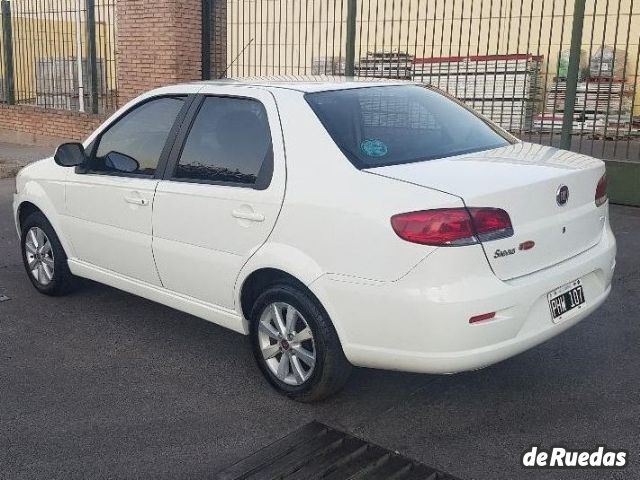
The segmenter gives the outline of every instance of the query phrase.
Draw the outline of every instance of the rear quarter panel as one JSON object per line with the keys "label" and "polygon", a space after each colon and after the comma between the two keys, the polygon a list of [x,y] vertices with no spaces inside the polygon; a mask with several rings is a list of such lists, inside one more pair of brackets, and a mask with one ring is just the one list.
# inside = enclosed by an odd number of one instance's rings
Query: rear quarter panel
{"label": "rear quarter panel", "polygon": [[283,209],[268,243],[287,245],[287,250],[297,250],[302,258],[308,258],[315,275],[329,273],[380,281],[394,281],[401,277],[436,248],[402,241],[391,228],[390,217],[397,213],[434,208],[459,207],[464,205],[458,197],[422,187],[357,170],[343,155],[306,102],[301,92],[280,89],[275,93],[280,113],[286,149],[287,183]]}

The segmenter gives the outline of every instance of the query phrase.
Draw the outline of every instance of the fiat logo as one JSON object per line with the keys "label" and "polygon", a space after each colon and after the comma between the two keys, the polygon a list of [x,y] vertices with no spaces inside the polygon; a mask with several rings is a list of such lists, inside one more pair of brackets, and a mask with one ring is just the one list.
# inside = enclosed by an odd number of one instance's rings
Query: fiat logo
{"label": "fiat logo", "polygon": [[557,190],[556,195],[556,201],[559,206],[563,206],[568,202],[569,196],[569,188],[565,185],[560,185]]}

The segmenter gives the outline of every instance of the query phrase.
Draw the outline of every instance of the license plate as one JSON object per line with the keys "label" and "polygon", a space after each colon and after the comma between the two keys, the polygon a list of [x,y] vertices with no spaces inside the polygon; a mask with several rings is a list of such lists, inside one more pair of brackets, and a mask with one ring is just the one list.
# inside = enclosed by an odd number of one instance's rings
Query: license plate
{"label": "license plate", "polygon": [[551,313],[552,320],[556,323],[562,320],[567,313],[573,310],[582,308],[585,301],[584,291],[580,279],[579,279],[562,286],[554,290],[547,295],[549,306]]}

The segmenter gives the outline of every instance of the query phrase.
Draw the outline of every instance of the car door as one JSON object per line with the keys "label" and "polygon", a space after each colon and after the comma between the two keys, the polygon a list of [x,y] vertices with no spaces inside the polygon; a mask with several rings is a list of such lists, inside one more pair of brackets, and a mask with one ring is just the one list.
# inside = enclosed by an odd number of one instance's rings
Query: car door
{"label": "car door", "polygon": [[231,309],[234,305],[234,284],[242,266],[267,239],[274,226],[283,201],[285,182],[284,150],[279,119],[274,98],[268,91],[249,87],[233,86],[233,96],[224,95],[232,89],[210,86],[203,89],[195,115],[189,125],[185,125],[172,154],[165,177],[158,186],[155,199],[153,225],[153,249],[157,267],[164,286],[174,291],[214,305]]}
{"label": "car door", "polygon": [[156,188],[173,141],[192,97],[182,94],[147,98],[131,107],[100,132],[86,149],[89,157],[86,166],[71,172],[67,178],[64,223],[64,229],[72,243],[77,260],[134,279],[156,285],[161,285],[155,265],[151,246],[152,224],[152,208]]}

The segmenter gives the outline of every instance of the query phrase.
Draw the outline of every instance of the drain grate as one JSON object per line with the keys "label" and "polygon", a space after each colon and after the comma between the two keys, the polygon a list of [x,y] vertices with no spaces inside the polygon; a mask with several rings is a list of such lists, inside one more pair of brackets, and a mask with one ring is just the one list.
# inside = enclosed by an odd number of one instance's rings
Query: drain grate
{"label": "drain grate", "polygon": [[312,422],[233,465],[216,476],[216,480],[262,479],[309,480],[313,479],[336,480],[356,479],[369,480],[456,480],[454,477],[362,440],[317,422]]}

